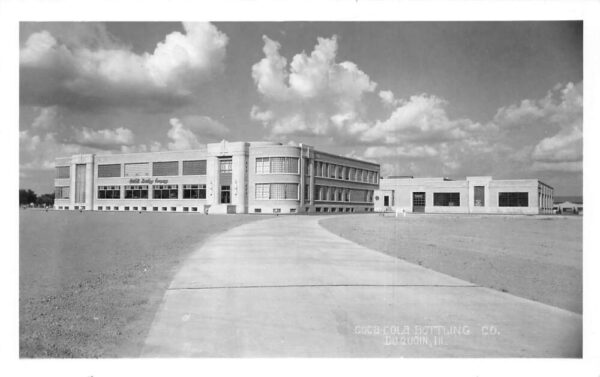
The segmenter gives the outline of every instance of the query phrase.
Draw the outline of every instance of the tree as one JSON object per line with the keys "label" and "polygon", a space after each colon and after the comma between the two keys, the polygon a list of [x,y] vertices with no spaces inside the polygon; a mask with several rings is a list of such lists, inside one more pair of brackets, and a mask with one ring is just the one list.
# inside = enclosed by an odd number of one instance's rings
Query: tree
{"label": "tree", "polygon": [[51,194],[43,194],[37,198],[36,203],[36,205],[43,207],[52,207],[54,203],[54,193],[49,193]]}
{"label": "tree", "polygon": [[35,192],[30,189],[24,190],[26,189],[20,189],[19,192],[19,204],[22,205],[28,205],[31,203],[35,203],[37,199],[37,194],[36,196]]}

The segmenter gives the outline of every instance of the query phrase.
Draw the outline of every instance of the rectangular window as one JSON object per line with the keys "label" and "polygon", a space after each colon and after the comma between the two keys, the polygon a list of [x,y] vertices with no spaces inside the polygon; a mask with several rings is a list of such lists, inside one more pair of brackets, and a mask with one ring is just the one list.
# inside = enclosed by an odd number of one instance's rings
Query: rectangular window
{"label": "rectangular window", "polygon": [[152,171],[153,176],[176,176],[180,173],[178,172],[179,166],[178,161],[169,161],[167,162],[154,162],[153,165],[153,173]]}
{"label": "rectangular window", "polygon": [[176,185],[157,185],[153,186],[153,199],[178,199],[178,186]]}
{"label": "rectangular window", "polygon": [[106,164],[102,165],[98,165],[98,178],[113,177],[120,177],[121,175],[121,165],[119,164]]}
{"label": "rectangular window", "polygon": [[228,159],[222,159],[224,160],[220,160],[220,173],[231,174],[232,172],[232,160]]}
{"label": "rectangular window", "polygon": [[183,171],[183,175],[206,175],[206,173],[207,165],[206,160],[192,160],[188,161],[183,161],[183,167],[182,165]]}
{"label": "rectangular window", "polygon": [[197,184],[186,184],[184,185],[183,186],[183,198],[186,199],[206,199],[206,185],[202,184],[203,185]]}
{"label": "rectangular window", "polygon": [[255,168],[256,172],[256,174],[269,174],[270,172],[269,158],[256,158]]}
{"label": "rectangular window", "polygon": [[299,158],[283,157],[270,157],[270,173],[289,173],[298,174],[298,164]]}
{"label": "rectangular window", "polygon": [[499,207],[528,207],[528,192],[499,192]]}
{"label": "rectangular window", "polygon": [[57,186],[59,187],[55,187],[55,199],[69,199],[70,193],[70,187],[68,186]]}
{"label": "rectangular window", "polygon": [[126,177],[149,176],[150,174],[149,163],[127,163],[125,164],[124,165],[124,176]]}
{"label": "rectangular window", "polygon": [[275,184],[255,184],[255,199],[260,200],[264,200],[269,199],[276,200],[293,199],[298,200],[298,184],[282,184],[279,183]]}
{"label": "rectangular window", "polygon": [[460,206],[460,194],[458,193],[434,193],[434,206]]}
{"label": "rectangular window", "polygon": [[120,199],[120,187],[118,186],[98,186],[98,199]]}
{"label": "rectangular window", "polygon": [[125,186],[124,191],[125,189],[125,199],[148,199],[148,185],[134,185],[132,186]]}
{"label": "rectangular window", "polygon": [[70,167],[68,166],[60,166],[56,167],[56,178],[60,179],[69,178],[70,178]]}
{"label": "rectangular window", "polygon": [[268,184],[256,184],[255,187],[255,199],[260,200],[264,200],[269,199],[269,193],[270,185]]}
{"label": "rectangular window", "polygon": [[483,186],[474,186],[474,206],[478,207],[482,207],[485,206],[485,187]]}

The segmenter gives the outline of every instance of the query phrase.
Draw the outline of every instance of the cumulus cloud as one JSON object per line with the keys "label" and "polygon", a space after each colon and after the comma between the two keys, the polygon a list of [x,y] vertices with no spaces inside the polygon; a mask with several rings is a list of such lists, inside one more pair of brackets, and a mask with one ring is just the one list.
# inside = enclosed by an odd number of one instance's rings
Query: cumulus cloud
{"label": "cumulus cloud", "polygon": [[135,140],[135,135],[129,128],[119,127],[115,129],[104,129],[96,130],[86,127],[78,127],[69,124],[64,121],[63,111],[59,108],[54,106],[43,108],[37,108],[38,114],[29,127],[21,130],[19,134],[20,148],[20,164],[22,169],[47,169],[52,168],[56,157],[81,153],[95,153],[100,152],[105,153],[122,149],[124,147],[132,147]]}
{"label": "cumulus cloud", "polygon": [[353,63],[348,61],[337,62],[336,58],[338,46],[337,37],[325,38],[318,38],[317,43],[310,55],[304,52],[296,54],[289,63],[279,52],[281,47],[279,43],[264,36],[263,59],[252,66],[252,76],[264,102],[264,106],[253,106],[250,118],[262,122],[270,131],[272,136],[284,138],[291,135],[323,135],[335,132],[343,133],[345,126],[360,119],[363,110],[361,101],[364,95],[374,91],[377,84],[373,81]]}
{"label": "cumulus cloud", "polygon": [[162,42],[158,43],[152,53],[134,53],[129,46],[115,46],[114,42],[102,42],[105,38],[100,38],[95,42],[107,44],[93,47],[83,44],[86,40],[61,41],[46,30],[33,33],[28,37],[20,51],[20,83],[21,101],[25,104],[46,106],[57,105],[82,109],[106,106],[156,106],[169,107],[181,105],[189,102],[196,88],[215,74],[222,71],[228,37],[213,25],[206,23],[183,23],[184,33],[174,32],[168,34]]}
{"label": "cumulus cloud", "polygon": [[219,122],[207,116],[193,115],[184,117],[180,121],[179,117],[170,119],[170,123],[171,127],[166,135],[171,141],[167,144],[167,148],[171,150],[179,150],[196,149],[209,141],[213,141],[217,138],[223,137],[231,132],[229,129]]}
{"label": "cumulus cloud", "polygon": [[118,146],[131,145],[134,140],[134,133],[129,129],[121,127],[114,129],[110,129],[94,130],[84,127],[85,128],[75,130],[73,139],[75,143],[84,146],[100,149],[114,149]]}
{"label": "cumulus cloud", "polygon": [[393,92],[389,90],[384,90],[386,91],[381,91],[378,93],[381,100],[384,105],[389,106],[394,106],[399,104],[399,102],[395,97]]}
{"label": "cumulus cloud", "polygon": [[[569,83],[565,85],[557,85],[543,98],[539,100],[524,100],[520,104],[501,108],[494,117],[494,121],[501,131],[508,130],[518,127],[529,129],[529,133],[536,136],[534,147],[530,149],[530,156],[533,161],[533,170],[575,171],[582,168],[583,150],[583,92],[582,84]],[[553,135],[538,139],[540,135]]]}

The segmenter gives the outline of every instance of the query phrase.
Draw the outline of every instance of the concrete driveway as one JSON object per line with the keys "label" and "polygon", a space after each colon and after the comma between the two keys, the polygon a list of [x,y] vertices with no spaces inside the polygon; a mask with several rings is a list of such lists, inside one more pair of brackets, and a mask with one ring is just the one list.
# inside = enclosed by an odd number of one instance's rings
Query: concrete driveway
{"label": "concrete driveway", "polygon": [[582,357],[582,319],[581,315],[472,284],[377,252],[338,237],[321,227],[317,216],[283,216],[240,226],[210,239],[186,261],[172,282],[155,317],[142,353],[143,357]]}

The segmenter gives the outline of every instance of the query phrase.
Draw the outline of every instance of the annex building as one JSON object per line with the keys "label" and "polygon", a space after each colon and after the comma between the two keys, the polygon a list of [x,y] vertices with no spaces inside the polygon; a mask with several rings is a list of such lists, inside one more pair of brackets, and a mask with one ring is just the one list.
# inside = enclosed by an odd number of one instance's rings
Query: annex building
{"label": "annex building", "polygon": [[464,180],[452,180],[445,178],[415,178],[411,176],[393,176],[380,179],[380,189],[375,192],[375,212],[395,211],[437,213],[488,213],[511,214],[553,214],[553,188],[537,179],[493,180],[491,176],[468,177]]}
{"label": "annex building", "polygon": [[84,154],[56,159],[55,198],[54,209],[65,210],[185,212],[216,213],[301,213],[324,212],[374,212],[373,193],[379,186],[380,165],[320,151],[308,145],[292,146],[274,142],[223,142],[212,143],[195,150],[102,155]]}

